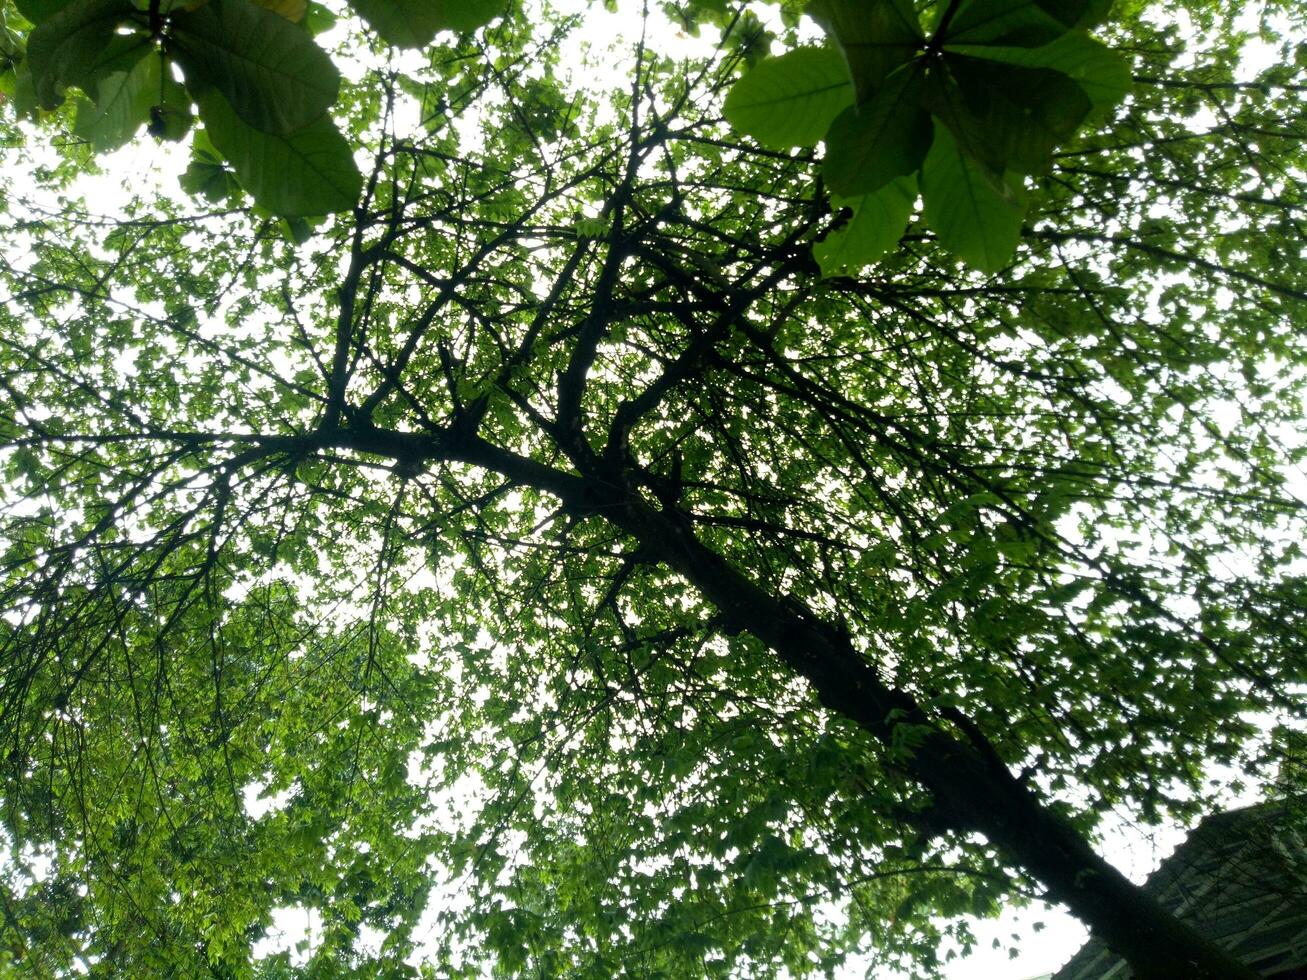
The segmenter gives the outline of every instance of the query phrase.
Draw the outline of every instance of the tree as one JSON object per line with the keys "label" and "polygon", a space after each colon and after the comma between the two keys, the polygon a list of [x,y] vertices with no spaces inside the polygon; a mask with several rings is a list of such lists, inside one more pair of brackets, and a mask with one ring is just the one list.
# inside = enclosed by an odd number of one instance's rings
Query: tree
{"label": "tree", "polygon": [[[1154,905],[1092,850],[1104,811],[1192,821],[1216,804],[1210,766],[1262,779],[1271,724],[1292,743],[1307,666],[1302,500],[1290,477],[1302,463],[1302,85],[1299,4],[1266,3],[1256,27],[1278,58],[1251,73],[1252,35],[1220,4],[1121,4],[1091,40],[1101,3],[819,4],[832,47],[816,45],[793,9],[775,24],[712,1],[645,9],[639,41],[610,53],[577,37],[603,11],[507,6],[362,3],[332,33],[323,7],[216,0],[195,8],[25,1],[6,13],[16,119],[5,122],[11,173],[36,174],[41,190],[7,177],[0,429],[7,483],[3,524],[4,952],[14,975],[393,976],[830,975],[855,950],[932,973],[945,934],[969,941],[958,916],[1026,895],[1065,903],[1144,977],[1252,975]],[[102,215],[86,181],[140,130],[192,142],[181,194],[144,187],[120,213]],[[305,967],[251,952],[280,905],[317,909],[324,932]],[[682,59],[665,19],[722,40]],[[259,792],[280,802],[255,819],[244,801]],[[582,73],[611,56],[621,73]]]}

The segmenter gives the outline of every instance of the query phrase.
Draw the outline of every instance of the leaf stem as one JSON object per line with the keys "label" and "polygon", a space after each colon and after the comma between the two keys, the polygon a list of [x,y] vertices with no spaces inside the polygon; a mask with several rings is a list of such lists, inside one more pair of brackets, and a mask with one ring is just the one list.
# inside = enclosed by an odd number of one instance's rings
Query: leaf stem
{"label": "leaf stem", "polygon": [[945,10],[938,24],[932,37],[925,47],[928,54],[937,53],[943,46],[947,31],[961,4],[961,0],[950,0],[949,5]]}

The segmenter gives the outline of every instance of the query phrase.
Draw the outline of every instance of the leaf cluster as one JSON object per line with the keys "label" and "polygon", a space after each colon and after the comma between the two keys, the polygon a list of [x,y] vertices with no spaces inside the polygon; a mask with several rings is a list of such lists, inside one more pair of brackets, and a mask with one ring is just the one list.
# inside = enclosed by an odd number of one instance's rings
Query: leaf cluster
{"label": "leaf cluster", "polygon": [[890,251],[908,224],[919,187],[928,223],[948,248],[982,271],[995,272],[1012,258],[1028,204],[1023,177],[1049,173],[1055,149],[1066,143],[1092,113],[1105,113],[1124,97],[1130,84],[1128,63],[1084,31],[1105,17],[1109,3],[1010,3],[993,0],[958,0],[931,9],[937,21],[927,32],[910,0],[878,0],[870,4],[839,0],[818,0],[808,8],[835,46],[800,47],[754,68],[732,88],[724,107],[729,122],[767,145],[782,148],[826,142],[822,174],[837,203],[851,208],[854,217],[817,246],[817,259],[828,273],[861,267]]}
{"label": "leaf cluster", "polygon": [[[74,130],[95,152],[111,151],[131,141],[143,126],[158,140],[184,140],[197,115],[204,128],[194,139],[194,159],[182,180],[183,189],[220,202],[232,191],[231,176],[268,212],[293,219],[351,209],[363,186],[351,148],[328,113],[340,90],[340,75],[313,35],[333,25],[334,17],[318,4],[297,0],[209,0],[188,4],[157,0],[135,4],[126,0],[21,0],[17,10],[33,25],[22,56],[10,61],[16,103],[22,113],[54,109],[64,101],[69,86],[81,91]],[[463,0],[434,4],[394,0],[360,0],[355,10],[387,43],[414,48],[428,44],[440,30],[471,31],[503,12],[497,1]]]}

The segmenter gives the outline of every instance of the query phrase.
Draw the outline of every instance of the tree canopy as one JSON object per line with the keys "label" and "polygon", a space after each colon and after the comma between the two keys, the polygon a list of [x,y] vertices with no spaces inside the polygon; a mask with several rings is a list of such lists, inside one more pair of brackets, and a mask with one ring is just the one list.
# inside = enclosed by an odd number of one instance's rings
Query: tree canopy
{"label": "tree canopy", "polygon": [[[1297,0],[1241,8],[1202,0],[826,0],[770,7],[715,0],[583,6],[550,0],[200,0],[6,0],[0,294],[0,976],[559,977],[833,976],[856,955],[928,976],[971,937],[963,917],[1029,898],[1064,903],[1143,977],[1253,975],[1171,917],[1094,853],[1104,815],[1193,824],[1233,785],[1268,783],[1301,736],[1307,645],[1303,499],[1305,18]],[[261,951],[275,908],[314,910],[323,934],[303,957]]]}

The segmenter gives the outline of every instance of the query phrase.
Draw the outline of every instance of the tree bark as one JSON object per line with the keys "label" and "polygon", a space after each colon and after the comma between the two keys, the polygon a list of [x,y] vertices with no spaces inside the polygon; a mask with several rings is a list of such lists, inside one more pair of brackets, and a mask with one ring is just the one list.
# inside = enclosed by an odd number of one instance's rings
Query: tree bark
{"label": "tree bark", "polygon": [[846,631],[821,619],[802,602],[764,590],[696,537],[686,516],[673,508],[654,510],[626,480],[620,467],[582,450],[575,453],[579,477],[491,444],[474,433],[455,427],[437,435],[396,432],[372,428],[320,432],[311,437],[261,440],[263,451],[286,451],[291,445],[348,448],[410,462],[457,461],[480,466],[559,497],[576,514],[601,517],[633,537],[649,554],[689,581],[736,628],[751,633],[811,684],[822,704],[857,724],[885,746],[894,749],[899,725],[914,726],[911,752],[900,752],[898,768],[932,793],[938,807],[956,829],[980,834],[1047,888],[1047,898],[1066,905],[1107,946],[1125,959],[1140,980],[1253,980],[1257,973],[1194,931],[1100,857],[1073,826],[1053,812],[1015,776],[979,732],[967,732],[964,739],[927,713],[908,692],[887,686],[871,663],[857,651]]}
{"label": "tree bark", "polygon": [[1258,974],[1186,925],[1099,856],[1072,825],[1053,812],[1013,774],[987,742],[978,742],[978,734],[960,738],[926,714],[909,693],[889,687],[853,645],[845,631],[824,621],[801,603],[766,592],[694,536],[687,521],[672,513],[656,511],[634,493],[620,491],[620,481],[612,474],[587,480],[589,493],[602,498],[597,511],[633,536],[641,545],[691,582],[737,628],[748,631],[772,649],[781,660],[810,682],[822,704],[859,725],[887,747],[894,746],[897,725],[919,726],[920,738],[905,756],[900,768],[930,791],[955,829],[980,833],[1019,866],[1045,885],[1049,899],[1066,905],[1105,944],[1128,961],[1136,977],[1151,980],[1252,980]]}

